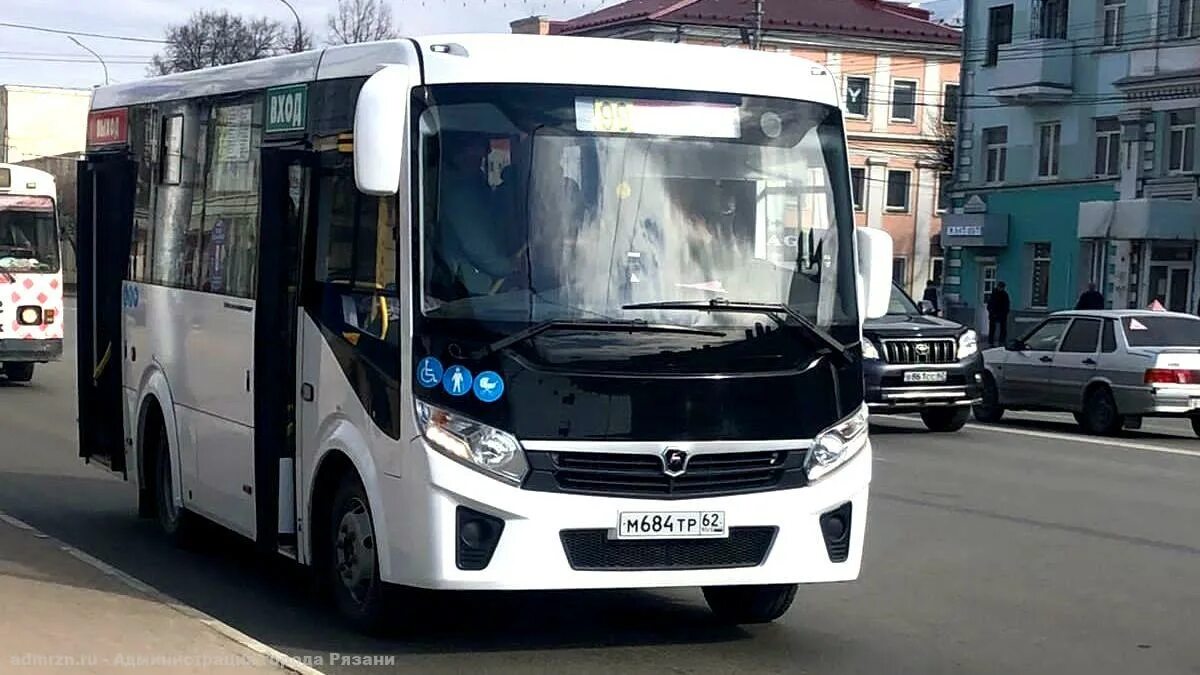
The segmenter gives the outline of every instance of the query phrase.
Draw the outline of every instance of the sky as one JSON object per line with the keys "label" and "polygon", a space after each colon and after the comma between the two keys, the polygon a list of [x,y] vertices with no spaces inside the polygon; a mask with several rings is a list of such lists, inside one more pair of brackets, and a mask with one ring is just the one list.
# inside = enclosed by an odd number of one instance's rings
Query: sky
{"label": "sky", "polygon": [[[82,33],[93,33],[156,40],[161,39],[168,25],[185,22],[195,10],[235,7],[237,14],[268,17],[291,23],[295,19],[281,0],[241,0],[236,3],[217,0],[0,0],[0,24],[15,24]],[[390,3],[400,31],[408,35],[444,32],[508,32],[509,21],[533,15],[547,15],[556,19],[571,18],[614,3],[614,0],[384,0]],[[87,88],[104,83],[104,70],[96,59],[66,36],[0,25],[0,83]],[[161,44],[76,35],[76,39],[104,57],[111,82],[125,82],[145,77],[149,59],[161,49]],[[327,17],[337,0],[289,0],[307,26],[315,31],[319,44],[325,36]],[[959,3],[963,0],[923,0],[941,5]]]}

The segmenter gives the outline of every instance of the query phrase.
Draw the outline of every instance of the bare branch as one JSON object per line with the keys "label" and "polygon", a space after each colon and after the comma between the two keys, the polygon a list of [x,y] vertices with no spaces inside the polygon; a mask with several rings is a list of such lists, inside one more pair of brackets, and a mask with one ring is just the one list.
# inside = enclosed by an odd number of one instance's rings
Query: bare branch
{"label": "bare branch", "polygon": [[249,19],[222,11],[197,11],[186,23],[169,26],[166,34],[167,44],[163,53],[153,57],[149,70],[154,76],[264,58],[288,51],[284,43],[290,39],[279,22],[267,18]]}
{"label": "bare branch", "polygon": [[337,10],[328,16],[329,42],[336,45],[367,42],[398,38],[399,34],[393,24],[393,17],[391,7],[381,0],[338,0]]}

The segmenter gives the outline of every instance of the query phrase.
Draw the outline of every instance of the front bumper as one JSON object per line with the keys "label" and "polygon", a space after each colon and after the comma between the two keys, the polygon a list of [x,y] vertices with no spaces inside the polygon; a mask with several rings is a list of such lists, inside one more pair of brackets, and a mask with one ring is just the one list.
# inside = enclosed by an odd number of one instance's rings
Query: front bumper
{"label": "front bumper", "polygon": [[[864,360],[865,397],[869,407],[874,412],[889,413],[904,413],[917,412],[930,407],[962,407],[980,403],[982,399],[982,375],[984,368],[982,355],[977,353],[969,358],[950,364],[908,365],[891,364],[881,360]],[[946,382],[933,384],[904,383],[904,373],[920,371],[943,371],[947,373]]]}
{"label": "front bumper", "polygon": [[0,362],[45,362],[61,360],[63,351],[63,341],[60,337],[50,339],[0,339]]}
{"label": "front bumper", "polygon": [[[521,489],[492,479],[430,450],[418,438],[405,458],[401,476],[380,475],[382,497],[388,516],[389,569],[380,570],[384,581],[424,588],[466,590],[523,590],[683,587],[714,585],[785,584],[856,580],[860,570],[867,515],[872,456],[870,443],[846,465],[822,480],[802,488],[733,496],[668,501],[549,493]],[[699,569],[582,570],[571,567],[562,536],[563,531],[615,529],[621,512],[722,511],[730,529],[772,527],[777,530],[762,562],[754,566]],[[457,554],[457,514],[460,506],[504,520],[499,541],[486,568],[475,571],[459,569]],[[821,515],[850,502],[852,510],[849,551],[844,562],[832,562],[819,521]]]}

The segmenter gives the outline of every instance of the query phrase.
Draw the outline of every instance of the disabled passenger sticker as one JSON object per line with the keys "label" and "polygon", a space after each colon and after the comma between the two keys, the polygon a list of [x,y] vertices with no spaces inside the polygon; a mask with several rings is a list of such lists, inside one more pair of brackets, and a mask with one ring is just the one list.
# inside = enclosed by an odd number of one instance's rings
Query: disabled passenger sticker
{"label": "disabled passenger sticker", "polygon": [[469,369],[461,365],[453,365],[445,371],[442,381],[442,385],[446,392],[453,396],[459,397],[467,394],[472,389],[473,377]]}
{"label": "disabled passenger sticker", "polygon": [[484,371],[475,378],[473,390],[476,397],[481,401],[485,403],[491,403],[496,401],[503,395],[504,389],[504,382],[500,375],[493,371]]}
{"label": "disabled passenger sticker", "polygon": [[422,387],[429,388],[435,388],[442,381],[444,371],[442,363],[436,358],[432,357],[425,357],[419,361],[417,371],[417,378],[418,382]]}

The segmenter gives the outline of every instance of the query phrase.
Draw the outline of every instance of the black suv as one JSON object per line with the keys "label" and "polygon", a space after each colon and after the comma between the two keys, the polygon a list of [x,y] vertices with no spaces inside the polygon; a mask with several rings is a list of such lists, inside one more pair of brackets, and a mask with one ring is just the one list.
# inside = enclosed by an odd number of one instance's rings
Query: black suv
{"label": "black suv", "polygon": [[972,405],[981,401],[983,364],[976,332],[956,323],[935,316],[931,305],[923,300],[920,307],[899,287],[894,285],[887,316],[866,321],[863,328],[864,375],[867,401],[872,412],[900,414],[919,413],[928,430],[939,432],[958,431],[966,423]]}

